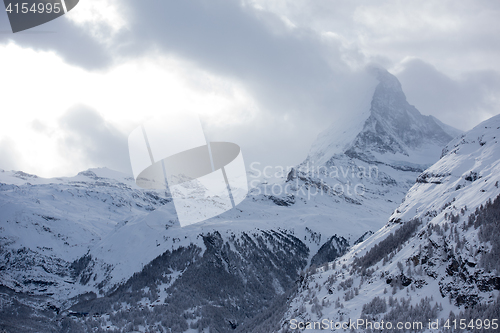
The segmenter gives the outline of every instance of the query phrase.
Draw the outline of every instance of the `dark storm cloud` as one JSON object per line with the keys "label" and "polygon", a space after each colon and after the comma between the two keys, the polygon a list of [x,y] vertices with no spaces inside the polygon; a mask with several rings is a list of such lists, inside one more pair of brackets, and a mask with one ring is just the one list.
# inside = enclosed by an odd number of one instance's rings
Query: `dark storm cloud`
{"label": "dark storm cloud", "polygon": [[67,111],[59,120],[59,128],[63,133],[63,138],[60,142],[60,146],[64,156],[73,157],[87,165],[92,166],[105,166],[122,172],[131,173],[130,162],[128,156],[127,136],[116,129],[113,125],[109,123],[96,111],[84,105],[78,105]]}
{"label": "dark storm cloud", "polygon": [[[47,50],[55,50],[68,62],[90,69],[97,68],[110,64],[110,59],[115,56],[125,60],[150,54],[159,50],[164,54],[173,55],[189,62],[195,67],[241,83],[256,100],[264,114],[253,121],[230,129],[220,129],[237,142],[251,146],[255,157],[274,163],[298,163],[306,156],[309,145],[319,131],[328,125],[334,117],[334,112],[342,112],[352,99],[356,98],[356,90],[362,90],[366,80],[363,74],[353,74],[340,59],[337,46],[330,44],[327,49],[316,34],[305,29],[291,29],[275,15],[243,6],[238,2],[226,0],[160,1],[139,2],[130,0],[119,3],[125,8],[127,27],[106,47],[95,42],[85,30],[62,18],[42,26],[44,30],[57,32],[52,34],[16,34],[14,40],[21,45]],[[73,139],[67,141],[72,147],[88,154],[88,161],[104,161],[106,155],[100,155],[87,146],[87,141]],[[292,142],[297,152],[287,151],[278,156],[274,151],[265,153],[261,147],[272,147],[277,149]],[[75,124],[72,128],[75,137],[83,137],[91,127],[80,127]],[[131,79],[130,84],[142,84]]]}
{"label": "dark storm cloud", "polygon": [[[316,33],[303,29],[290,30],[275,14],[256,10],[250,6],[242,6],[240,2],[227,0],[159,1],[155,0],[139,2],[132,0],[126,0],[119,3],[129,24],[109,44],[101,43],[91,36],[87,26],[79,26],[62,17],[36,28],[16,34],[0,33],[0,43],[7,43],[10,39],[22,46],[43,50],[55,50],[66,62],[90,69],[97,69],[111,65],[114,58],[126,59],[146,55],[159,49],[164,53],[174,55],[192,62],[194,66],[241,82],[266,108],[275,112],[292,112],[306,109],[310,112],[324,112],[327,105],[342,97],[346,86],[357,84],[358,78],[353,78],[352,73],[340,59],[338,48],[330,45],[327,50]],[[5,13],[0,13],[6,18],[1,22],[0,31],[9,32],[9,27]]]}
{"label": "dark storm cloud", "polygon": [[237,1],[221,0],[207,1],[203,0],[183,1],[149,1],[138,7],[133,0],[129,0],[122,3],[131,9],[128,18],[130,35],[121,35],[123,47],[119,49],[120,55],[141,55],[156,50],[188,60],[197,67],[242,83],[258,103],[262,114],[246,123],[224,128],[207,128],[212,137],[238,142],[245,151],[246,160],[258,160],[266,164],[289,164],[300,163],[306,156],[311,143],[321,130],[335,120],[335,115],[350,110],[365,89],[372,89],[373,83],[364,72],[354,72],[340,59],[339,44],[333,40],[326,46],[317,33],[301,28],[290,28],[274,14],[243,6]]}
{"label": "dark storm cloud", "polygon": [[459,79],[451,78],[440,72],[431,65],[421,60],[416,59],[406,63],[404,69],[398,76],[406,93],[409,102],[413,104],[424,114],[432,114],[446,123],[466,131],[480,122],[498,113],[497,107],[500,101],[498,94],[500,90],[500,73],[493,71],[477,71],[465,74]]}
{"label": "dark storm cloud", "polygon": [[[381,29],[371,33],[373,26],[354,20],[357,9],[364,7],[350,2],[333,3],[328,1],[313,2],[305,1],[294,9],[305,17],[296,28],[289,28],[277,14],[259,10],[234,0],[192,0],[188,1],[156,0],[141,1],[125,0],[118,2],[127,26],[106,43],[101,43],[84,28],[76,25],[64,18],[60,18],[34,30],[55,31],[51,34],[0,34],[0,43],[5,43],[10,39],[23,46],[55,51],[69,63],[89,69],[105,68],[115,61],[124,61],[157,53],[180,58],[194,67],[241,83],[255,100],[261,113],[250,121],[227,128],[213,126],[206,129],[212,138],[238,142],[252,159],[271,164],[282,163],[287,164],[300,163],[317,134],[335,120],[337,115],[350,112],[364,93],[373,88],[373,82],[362,72],[354,72],[345,62],[359,65],[373,60],[393,67],[403,58],[418,51],[429,62],[466,50],[470,58],[474,58],[474,50],[484,53],[496,53],[498,45],[490,49],[485,38],[497,39],[499,35],[483,36],[484,28],[471,25],[467,33],[458,35],[453,29],[453,38],[447,33],[422,33],[395,28],[392,20],[383,19],[380,23]],[[494,112],[499,104],[497,97],[491,95],[492,91],[498,90],[498,73],[485,71],[466,75],[459,80],[448,77],[426,63],[411,60],[398,76],[410,101],[425,114],[432,114],[449,124],[462,129],[468,129]],[[66,131],[65,143],[89,162],[122,170],[124,165],[129,167],[126,137],[104,121],[94,110],[78,109],[69,112],[60,122]],[[312,21],[320,17],[317,25],[328,29],[319,29],[303,22]],[[453,40],[452,47],[443,47],[442,40]],[[332,31],[331,37],[320,36],[319,31]],[[464,43],[477,43],[476,49],[470,48]],[[465,18],[467,14],[460,12],[454,16]],[[144,84],[130,79],[130,85]],[[408,37],[414,35],[422,37],[416,40]],[[8,30],[4,22],[0,30]]]}
{"label": "dark storm cloud", "polygon": [[349,71],[339,60],[339,55],[330,50],[328,55],[340,68],[333,70],[326,60],[326,51],[315,33],[301,29],[291,30],[273,14],[257,11],[250,7],[244,7],[237,1],[220,0],[208,1],[203,0],[183,1],[149,1],[137,6],[134,0],[130,0],[123,3],[131,9],[128,19],[132,36],[123,36],[134,42],[120,50],[120,54],[148,52],[154,47],[168,54],[173,54],[191,61],[200,67],[221,75],[241,81],[266,106],[280,109],[287,108],[291,111],[313,106],[317,108],[329,101]]}

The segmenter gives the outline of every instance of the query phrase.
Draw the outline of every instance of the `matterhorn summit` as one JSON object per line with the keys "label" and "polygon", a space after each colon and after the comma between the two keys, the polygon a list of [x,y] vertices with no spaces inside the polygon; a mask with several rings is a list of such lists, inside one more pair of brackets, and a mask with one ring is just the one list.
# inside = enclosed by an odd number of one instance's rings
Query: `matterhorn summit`
{"label": "matterhorn summit", "polygon": [[371,102],[370,109],[359,112],[353,117],[347,125],[343,122],[334,124],[320,135],[312,147],[308,159],[318,164],[325,164],[343,154],[349,157],[370,163],[384,164],[396,169],[422,171],[433,163],[439,158],[442,148],[455,136],[462,132],[449,126],[445,125],[432,116],[424,116],[412,105],[408,103],[400,83],[396,77],[384,69],[373,67],[370,71],[378,81]]}

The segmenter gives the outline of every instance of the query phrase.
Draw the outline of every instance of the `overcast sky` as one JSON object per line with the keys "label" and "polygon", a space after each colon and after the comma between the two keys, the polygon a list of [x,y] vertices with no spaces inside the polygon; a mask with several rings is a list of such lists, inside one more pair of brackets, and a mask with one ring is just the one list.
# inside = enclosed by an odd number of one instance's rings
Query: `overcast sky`
{"label": "overcast sky", "polygon": [[236,0],[81,0],[79,4],[65,16],[25,32],[12,34],[5,11],[0,11],[0,111],[0,169],[24,171],[46,177],[73,175],[88,168],[103,166],[130,173],[127,143],[128,134],[144,121],[156,115],[181,110],[197,110],[210,140],[235,142],[241,146],[246,163],[259,162],[263,165],[295,165],[307,156],[308,149],[321,130],[356,109],[369,107],[369,98],[375,82],[363,69],[373,63],[384,67],[400,79],[409,102],[426,115],[431,114],[450,125],[465,131],[500,112],[500,1],[426,1]]}

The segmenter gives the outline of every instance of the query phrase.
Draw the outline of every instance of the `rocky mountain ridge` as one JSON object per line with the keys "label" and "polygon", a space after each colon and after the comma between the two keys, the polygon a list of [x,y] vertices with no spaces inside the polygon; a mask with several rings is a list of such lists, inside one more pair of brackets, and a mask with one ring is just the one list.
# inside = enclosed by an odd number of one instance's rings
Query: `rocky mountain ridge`
{"label": "rocky mountain ridge", "polygon": [[[447,145],[440,160],[421,174],[416,183],[409,191],[404,201],[394,212],[385,226],[363,242],[353,247],[347,254],[306,275],[300,287],[300,291],[293,300],[281,323],[279,331],[290,332],[299,325],[310,328],[312,332],[319,331],[332,323],[342,323],[351,320],[356,330],[371,331],[379,330],[382,321],[396,329],[397,323],[403,323],[398,331],[411,331],[430,332],[438,330],[480,332],[497,329],[500,315],[500,271],[499,258],[500,245],[498,241],[500,234],[500,146],[498,142],[500,135],[500,116],[495,116],[453,140]],[[372,328],[373,323],[380,325],[376,329]],[[408,322],[411,327],[403,327]]]}
{"label": "rocky mountain ridge", "polygon": [[[284,175],[276,183],[259,182],[237,208],[198,224],[180,228],[174,207],[166,192],[139,190],[131,177],[106,169],[91,169],[69,178],[45,179],[19,172],[0,172],[0,222],[2,234],[0,248],[0,281],[3,289],[0,327],[20,331],[161,331],[169,328],[173,332],[210,330],[215,332],[252,331],[258,326],[265,330],[274,326],[282,317],[304,271],[342,256],[354,245],[361,243],[382,226],[421,173],[405,159],[418,160],[429,146],[411,145],[394,126],[401,119],[408,119],[414,137],[423,138],[432,148],[426,163],[432,159],[447,135],[444,126],[408,107],[397,78],[383,71],[371,104],[378,107],[362,111],[383,127],[385,132],[373,132],[365,122],[350,128],[348,147],[371,157],[349,156],[347,148],[339,153],[331,153],[338,136],[321,135],[305,162]],[[359,142],[367,132],[378,134],[380,147]],[[333,144],[322,145],[325,139]],[[30,322],[25,327],[18,322]],[[401,113],[403,118],[392,117]]]}

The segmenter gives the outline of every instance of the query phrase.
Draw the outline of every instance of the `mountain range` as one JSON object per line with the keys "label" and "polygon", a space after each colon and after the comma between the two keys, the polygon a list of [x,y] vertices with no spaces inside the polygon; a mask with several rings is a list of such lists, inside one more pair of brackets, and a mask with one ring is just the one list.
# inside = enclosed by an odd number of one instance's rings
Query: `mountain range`
{"label": "mountain range", "polygon": [[314,332],[340,325],[344,325],[359,331],[377,331],[391,328],[409,332],[456,331],[481,332],[498,330],[498,322],[500,314],[500,245],[499,241],[500,231],[500,148],[498,141],[500,134],[500,116],[495,116],[466,133],[457,137],[446,146],[439,161],[421,173],[399,207],[393,212],[385,226],[363,242],[354,246],[343,256],[305,274],[297,293],[294,297],[281,323],[281,332],[290,331],[300,326]]}
{"label": "mountain range", "polygon": [[[474,224],[465,230],[458,228],[464,218],[494,204],[496,196],[495,173],[497,159],[495,118],[465,134],[442,123],[434,117],[422,115],[408,103],[398,79],[383,69],[373,69],[378,81],[369,110],[360,110],[346,122],[336,122],[318,137],[304,162],[285,172],[272,182],[249,173],[251,189],[248,197],[234,209],[198,224],[180,228],[171,198],[164,192],[139,189],[131,177],[105,168],[87,170],[74,177],[46,179],[16,171],[0,171],[0,315],[0,328],[20,332],[136,331],[181,332],[266,332],[291,330],[291,319],[304,322],[328,318],[339,320],[370,315],[362,310],[365,302],[381,303],[383,289],[392,289],[399,305],[403,303],[400,293],[416,291],[413,302],[435,294],[436,286],[453,304],[445,308],[457,311],[467,306],[486,304],[485,299],[496,292],[495,270],[472,272],[484,282],[460,282],[463,267],[481,262],[482,255],[476,253],[476,258],[455,255],[447,261],[433,260],[449,245],[451,237],[465,247],[470,234],[476,235],[475,241],[487,250],[490,239],[480,238]],[[411,266],[406,263],[417,255],[420,263],[432,240],[434,251],[423,264]],[[433,271],[418,280],[399,269],[406,264],[412,272]],[[464,288],[484,283],[484,294],[460,293]],[[383,253],[367,257],[372,248],[379,249],[393,238],[398,238]],[[393,300],[387,311],[375,313],[380,318],[396,307]],[[453,275],[446,275],[446,268],[451,262]]]}

